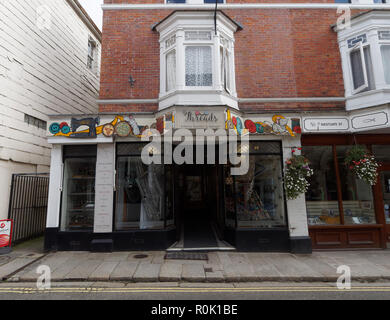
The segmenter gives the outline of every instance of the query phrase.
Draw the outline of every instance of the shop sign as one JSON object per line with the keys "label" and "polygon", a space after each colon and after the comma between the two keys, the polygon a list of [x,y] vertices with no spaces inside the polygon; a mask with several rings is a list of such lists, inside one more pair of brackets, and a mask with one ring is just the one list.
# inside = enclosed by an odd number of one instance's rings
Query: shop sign
{"label": "shop sign", "polygon": [[299,118],[293,118],[289,119],[282,115],[275,115],[270,119],[263,119],[259,120],[255,119],[244,119],[238,116],[231,114],[230,110],[227,110],[227,118],[225,127],[227,130],[232,129],[236,131],[240,135],[249,133],[250,134],[256,134],[265,135],[269,134],[278,135],[289,135],[293,137],[302,132]]}
{"label": "shop sign", "polygon": [[202,128],[206,129],[210,128],[219,129],[224,127],[225,118],[224,114],[224,110],[197,110],[192,109],[190,110],[176,111],[175,126],[176,129],[182,128],[195,129],[202,129]]}
{"label": "shop sign", "polygon": [[388,124],[388,116],[387,112],[381,111],[383,112],[379,112],[367,114],[359,116],[353,116],[351,120],[353,129],[358,129],[356,130],[363,129],[372,128],[380,126],[383,126]]}
{"label": "shop sign", "polygon": [[12,220],[0,220],[0,248],[10,247],[11,246],[12,238]]}
{"label": "shop sign", "polygon": [[339,131],[345,131],[349,130],[349,122],[348,118],[342,117],[339,118],[306,118],[305,117],[303,127],[304,125],[304,130],[308,132],[318,132]]}

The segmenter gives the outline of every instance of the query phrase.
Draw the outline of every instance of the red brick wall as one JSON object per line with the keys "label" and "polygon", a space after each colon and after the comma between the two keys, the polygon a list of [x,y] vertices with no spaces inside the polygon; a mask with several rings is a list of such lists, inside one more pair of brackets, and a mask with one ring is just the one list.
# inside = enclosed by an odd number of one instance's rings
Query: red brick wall
{"label": "red brick wall", "polygon": [[[340,57],[336,33],[331,30],[331,25],[337,21],[336,10],[304,9],[238,9],[223,11],[243,26],[243,30],[236,33],[235,40],[236,86],[239,98],[317,97],[344,97],[344,91]],[[172,11],[168,10],[106,10],[104,14],[101,86],[100,99],[157,99],[159,92],[159,34],[150,28],[165,17]],[[274,104],[247,104],[240,106],[244,109],[292,109],[303,108],[307,110],[332,107],[343,108],[343,104]],[[117,111],[138,111],[144,109],[150,111],[158,106],[121,106]],[[145,1],[105,0],[105,3],[146,3]],[[101,111],[116,111],[115,106],[101,106]],[[128,81],[130,74],[136,81],[132,88]],[[150,0],[150,2],[161,3],[160,0]]]}

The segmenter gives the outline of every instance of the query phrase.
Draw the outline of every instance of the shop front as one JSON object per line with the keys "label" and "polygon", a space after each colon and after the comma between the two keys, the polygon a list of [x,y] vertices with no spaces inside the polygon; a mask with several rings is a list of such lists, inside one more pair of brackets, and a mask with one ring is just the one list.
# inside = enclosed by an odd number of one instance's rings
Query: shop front
{"label": "shop front", "polygon": [[[306,202],[309,230],[313,245],[313,249],[368,248],[386,248],[389,237],[389,200],[390,138],[390,134],[368,134],[318,135],[302,135],[303,152],[310,161],[314,172],[310,180],[310,188],[306,195]],[[378,171],[378,182],[372,186],[357,178],[345,163],[346,152],[356,145],[362,146],[372,153],[380,165]]]}
{"label": "shop front", "polygon": [[[212,117],[208,111],[202,110],[193,117],[187,113],[176,110],[162,117],[158,115],[127,116],[103,115],[80,119],[72,119],[73,123],[81,122],[85,126],[94,121],[92,128],[69,126],[63,118],[52,119],[49,142],[53,143],[52,165],[45,249],[50,250],[82,250],[101,251],[124,250],[218,250],[300,252],[311,252],[311,244],[308,232],[303,199],[286,200],[283,186],[283,165],[286,158],[290,157],[292,148],[300,147],[299,133],[294,132],[292,124],[298,132],[299,119],[272,115],[263,117],[261,121],[253,117],[249,120],[243,115],[221,108],[221,113],[217,108]],[[167,130],[172,128],[174,133],[183,128],[194,134],[197,129],[232,130],[250,135],[247,149],[239,139],[236,146],[241,161],[247,160],[248,170],[242,175],[232,175],[234,166],[228,157],[226,161],[219,155],[229,149],[230,141],[222,140],[213,145],[214,163],[208,159],[210,148],[206,143],[203,150],[193,147],[194,154],[193,161],[179,162],[174,159],[175,155],[183,153],[181,141],[172,143],[171,161],[167,161],[165,142],[168,138]],[[162,132],[162,147],[157,149],[142,137],[146,127]],[[164,161],[157,163],[145,163],[143,156],[146,149],[149,155],[159,155]],[[137,126],[130,129],[132,123]]]}

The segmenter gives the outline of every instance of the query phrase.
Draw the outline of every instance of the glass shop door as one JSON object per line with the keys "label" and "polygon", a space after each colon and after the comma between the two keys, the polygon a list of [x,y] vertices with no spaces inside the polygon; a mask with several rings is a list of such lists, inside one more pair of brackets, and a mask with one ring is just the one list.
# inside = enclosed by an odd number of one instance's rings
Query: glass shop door
{"label": "glass shop door", "polygon": [[379,176],[379,181],[381,190],[382,200],[382,204],[381,205],[383,209],[386,226],[386,236],[387,242],[390,242],[390,164],[385,164],[380,167]]}

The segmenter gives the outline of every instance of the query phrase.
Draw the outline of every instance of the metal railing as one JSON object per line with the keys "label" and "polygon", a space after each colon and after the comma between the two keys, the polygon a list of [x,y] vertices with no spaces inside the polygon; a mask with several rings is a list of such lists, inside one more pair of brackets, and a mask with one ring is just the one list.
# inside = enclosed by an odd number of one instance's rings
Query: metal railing
{"label": "metal railing", "polygon": [[8,218],[13,220],[13,229],[12,242],[13,244],[36,237],[40,236],[44,233],[46,225],[46,219],[48,198],[49,180],[49,174],[43,173],[45,174],[13,174],[12,177],[11,190],[9,206]]}

